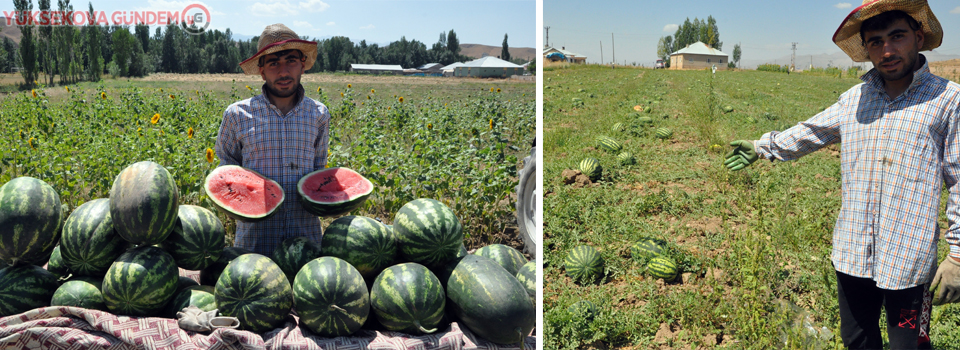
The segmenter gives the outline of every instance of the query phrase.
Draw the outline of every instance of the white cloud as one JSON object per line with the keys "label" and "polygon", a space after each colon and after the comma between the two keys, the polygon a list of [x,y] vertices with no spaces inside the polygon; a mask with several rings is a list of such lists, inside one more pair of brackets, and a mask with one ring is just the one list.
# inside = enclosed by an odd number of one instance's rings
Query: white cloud
{"label": "white cloud", "polygon": [[675,24],[667,24],[669,25],[665,25],[663,29],[664,32],[676,32],[676,31],[679,27],[679,25]]}
{"label": "white cloud", "polygon": [[294,26],[308,29],[313,29],[313,25],[308,22],[304,21],[293,21],[293,24]]}
{"label": "white cloud", "polygon": [[327,22],[326,25],[329,26],[334,26],[336,23],[332,21],[331,22]]}
{"label": "white cloud", "polygon": [[374,29],[376,27],[372,24],[368,24],[370,25],[360,27],[359,29],[362,29],[366,30],[370,29]]}
{"label": "white cloud", "polygon": [[960,14],[960,6],[957,7],[950,11],[950,13],[955,14]]}
{"label": "white cloud", "polygon": [[852,7],[852,4],[848,3],[838,3],[833,6],[839,9],[847,9]]}
{"label": "white cloud", "polygon": [[328,9],[330,5],[320,0],[311,0],[301,1],[294,4],[287,0],[268,0],[265,2],[257,2],[250,6],[250,10],[253,15],[258,16],[272,17],[293,15],[297,15],[303,12],[320,12]]}
{"label": "white cloud", "polygon": [[321,12],[329,8],[330,5],[320,0],[306,0],[299,3],[300,8],[308,12]]}

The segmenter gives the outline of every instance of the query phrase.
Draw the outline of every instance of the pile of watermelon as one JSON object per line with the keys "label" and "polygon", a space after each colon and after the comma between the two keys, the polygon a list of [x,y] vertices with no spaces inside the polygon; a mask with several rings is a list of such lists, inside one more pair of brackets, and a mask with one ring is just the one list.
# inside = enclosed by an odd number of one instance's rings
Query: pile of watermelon
{"label": "pile of watermelon", "polygon": [[[180,205],[177,186],[171,174],[161,165],[143,161],[128,166],[114,179],[109,198],[90,200],[68,214],[56,191],[42,180],[26,177],[14,179],[0,188],[0,318],[44,306],[57,305],[97,309],[125,316],[176,317],[176,312],[190,305],[240,319],[241,329],[262,333],[282,326],[294,309],[302,326],[321,336],[347,336],[365,327],[415,334],[437,332],[456,320],[481,337],[500,345],[522,342],[535,325],[535,265],[514,248],[494,244],[467,255],[461,223],[450,208],[434,199],[416,199],[401,207],[390,226],[371,218],[350,215],[337,218],[326,228],[322,244],[298,237],[284,240],[270,257],[224,245],[224,226],[215,213],[199,206]],[[205,185],[215,207],[238,219],[254,221],[269,217],[284,200],[280,185],[246,168],[229,167],[212,171]],[[369,181],[346,167],[307,174],[298,189],[304,206],[317,216],[342,215],[360,206],[373,189]],[[199,270],[201,284],[179,275],[179,269]]]}

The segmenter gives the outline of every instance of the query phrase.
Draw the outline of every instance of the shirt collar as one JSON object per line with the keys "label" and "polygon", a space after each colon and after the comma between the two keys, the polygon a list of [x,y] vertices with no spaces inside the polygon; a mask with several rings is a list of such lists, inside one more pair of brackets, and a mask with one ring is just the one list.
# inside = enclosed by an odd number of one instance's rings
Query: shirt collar
{"label": "shirt collar", "polygon": [[[918,59],[923,63],[921,67],[914,72],[912,81],[911,82],[904,94],[908,93],[917,86],[921,84],[931,75],[927,60],[923,54],[919,54]],[[884,92],[884,81],[875,67],[865,74],[859,78],[869,86],[870,86],[879,91]]]}
{"label": "shirt collar", "polygon": [[[298,88],[295,94],[295,100],[296,102],[291,110],[292,111],[297,109],[302,101],[305,95],[305,91],[301,82],[298,86]],[[267,87],[265,82],[261,87],[262,94],[261,95],[268,104],[272,106],[277,107],[270,100],[268,96]]]}

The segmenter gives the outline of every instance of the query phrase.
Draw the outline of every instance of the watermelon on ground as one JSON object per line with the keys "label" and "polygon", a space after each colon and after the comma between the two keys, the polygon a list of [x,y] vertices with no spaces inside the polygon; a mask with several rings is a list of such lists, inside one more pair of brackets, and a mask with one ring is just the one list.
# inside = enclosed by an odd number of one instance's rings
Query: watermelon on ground
{"label": "watermelon on ground", "polygon": [[381,272],[376,278],[370,292],[370,298],[371,306],[380,322],[386,329],[415,335],[432,333],[436,331],[443,317],[446,299],[444,288],[439,279],[424,266],[416,263],[403,263],[389,267]]}
{"label": "watermelon on ground", "polygon": [[238,257],[229,263],[220,275],[214,290],[215,302],[221,316],[230,316],[235,317],[239,320],[241,329],[259,333],[265,332],[281,326],[293,305],[293,298],[290,284],[280,267],[268,257],[253,253]]}
{"label": "watermelon on ground", "polygon": [[587,321],[592,321],[595,317],[597,313],[597,309],[595,305],[591,301],[587,300],[580,300],[567,308],[567,312],[571,314],[575,319],[583,319]]}
{"label": "watermelon on ground", "polygon": [[511,247],[501,244],[492,244],[490,245],[479,248],[474,254],[487,257],[495,261],[512,275],[516,275],[522,266],[527,263],[526,257],[519,251]]}
{"label": "watermelon on ground", "polygon": [[50,304],[52,306],[67,306],[80,307],[88,309],[95,309],[103,311],[108,311],[103,299],[101,289],[102,283],[102,279],[88,276],[81,276],[72,278],[61,285],[53,294]]}
{"label": "watermelon on ground", "polygon": [[409,202],[402,206],[395,216],[393,224],[401,256],[406,261],[419,263],[432,269],[441,267],[455,258],[463,244],[463,236],[462,226],[459,220],[451,209],[437,200],[425,198],[421,198]]}
{"label": "watermelon on ground", "polygon": [[0,269],[0,317],[22,313],[40,307],[49,306],[53,295],[59,286],[56,276],[44,269],[35,265],[24,264]]}
{"label": "watermelon on ground", "polygon": [[[315,242],[305,237],[291,237],[282,241],[274,250],[271,257],[284,273],[287,278],[289,283],[292,284],[296,275],[302,267],[312,260],[321,256],[322,247],[320,243]],[[327,239],[326,234],[324,234],[323,241]]]}
{"label": "watermelon on ground", "polygon": [[50,255],[60,238],[63,214],[59,195],[50,185],[41,180],[30,177],[18,177],[0,187],[0,259],[9,265],[31,264],[40,265],[49,260]]}
{"label": "watermelon on ground", "polygon": [[368,318],[370,310],[370,298],[366,283],[358,270],[344,260],[334,257],[325,256],[308,262],[296,275],[293,290],[294,304],[301,323],[308,329],[321,336],[328,337],[347,336],[359,330]]}
{"label": "watermelon on ground", "polygon": [[674,281],[679,274],[679,270],[675,261],[668,257],[660,255],[662,256],[656,256],[650,259],[646,266],[646,270],[653,278],[661,278],[668,282]]}
{"label": "watermelon on ground", "polygon": [[117,175],[110,190],[109,206],[114,228],[119,235],[129,242],[141,246],[150,246],[164,241],[173,229],[177,218],[178,211],[179,191],[173,176],[161,165],[151,161],[143,161],[129,165]]}
{"label": "watermelon on ground", "polygon": [[498,344],[513,344],[523,341],[536,324],[536,308],[522,284],[513,276],[491,259],[477,255],[468,255],[457,264],[447,282],[446,291],[454,314],[469,329],[482,338]]}
{"label": "watermelon on ground", "polygon": [[225,247],[222,251],[219,258],[213,263],[201,270],[199,276],[201,285],[206,285],[215,286],[224,268],[233,260],[242,255],[252,253],[251,251],[242,248],[234,247]]}
{"label": "watermelon on ground", "polygon": [[188,205],[179,205],[178,210],[178,216],[172,231],[167,239],[159,245],[173,256],[179,267],[189,270],[201,270],[218,260],[224,245],[225,229],[216,214],[209,210],[198,206]]}
{"label": "watermelon on ground", "polygon": [[341,167],[335,167],[313,171],[304,176],[298,181],[297,188],[300,201],[304,209],[313,215],[330,217],[348,213],[362,205],[373,191],[374,187],[373,183],[352,169]]}
{"label": "watermelon on ground", "polygon": [[660,239],[648,238],[643,238],[634,243],[631,247],[631,256],[636,259],[642,262],[645,262],[654,257],[660,255],[664,252],[666,246],[666,242]]}
{"label": "watermelon on ground", "polygon": [[173,258],[166,252],[158,247],[146,246],[130,250],[122,254],[109,268],[104,277],[101,291],[106,305],[110,312],[120,315],[135,316],[154,316],[159,314],[167,303],[174,297],[178,284],[179,271]]}
{"label": "watermelon on ground", "polygon": [[600,164],[598,159],[590,157],[584,159],[580,162],[578,167],[581,172],[582,173],[587,176],[593,181],[597,181],[602,175],[602,168]]}
{"label": "watermelon on ground", "polygon": [[577,282],[593,283],[601,278],[603,274],[604,262],[602,258],[595,248],[585,245],[580,245],[569,252],[565,260],[565,268],[567,275]]}
{"label": "watermelon on ground", "polygon": [[396,239],[392,231],[385,225],[371,218],[360,216],[343,216],[333,221],[324,231],[321,247],[323,256],[333,256],[343,259],[355,267],[367,281],[377,277],[383,269],[396,263],[398,252]]}
{"label": "watermelon on ground", "polygon": [[125,240],[115,231],[112,217],[110,213],[109,199],[103,198],[89,201],[76,208],[66,220],[61,239],[61,254],[67,267],[78,275],[102,278],[116,259],[127,250],[129,243]]}
{"label": "watermelon on ground", "polygon": [[285,194],[280,184],[251,169],[235,165],[222,165],[210,172],[205,179],[204,190],[214,207],[234,219],[245,222],[254,222],[263,220],[273,215],[280,207],[285,199]]}

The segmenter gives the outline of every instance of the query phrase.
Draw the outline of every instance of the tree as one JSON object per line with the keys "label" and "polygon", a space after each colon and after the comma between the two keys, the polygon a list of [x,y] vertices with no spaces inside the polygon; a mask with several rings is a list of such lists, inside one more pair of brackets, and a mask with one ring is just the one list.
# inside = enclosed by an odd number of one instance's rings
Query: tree
{"label": "tree", "polygon": [[149,52],[150,48],[149,46],[150,38],[149,29],[149,25],[145,24],[135,24],[135,35],[142,47],[142,51],[145,53]]}
{"label": "tree", "polygon": [[34,27],[29,14],[34,9],[31,0],[14,0],[14,5],[17,12],[17,23],[20,27],[22,33],[19,50],[22,67],[21,74],[25,80],[25,85],[29,87],[34,86],[34,82],[37,78],[37,58],[36,45],[34,37]]}
{"label": "tree", "polygon": [[[53,85],[53,77],[55,73],[55,69],[54,46],[52,42],[52,34],[53,26],[49,25],[50,23],[46,23],[46,25],[42,25],[38,28],[40,43],[40,62],[42,71],[47,75],[49,85]],[[42,13],[46,12],[49,17],[51,0],[38,0],[38,9]],[[41,15],[41,21],[41,22],[45,21],[42,18],[45,15]]]}
{"label": "tree", "polygon": [[180,67],[177,50],[177,42],[176,37],[179,31],[178,26],[172,23],[167,25],[164,33],[163,42],[161,48],[162,52],[161,57],[161,66],[163,72],[176,73],[180,71]]}
{"label": "tree", "polygon": [[739,43],[735,44],[733,52],[733,60],[736,64],[738,68],[741,56],[741,49]]}
{"label": "tree", "polygon": [[460,49],[458,37],[452,28],[448,33],[446,42],[447,46],[447,50],[455,57],[459,56]]}
{"label": "tree", "polygon": [[665,62],[669,62],[669,57],[673,50],[673,40],[672,36],[667,35],[669,36],[661,37],[658,43],[657,52],[657,56]]}
{"label": "tree", "polygon": [[507,34],[505,33],[504,39],[502,44],[501,59],[508,61],[510,60],[510,56],[507,39],[508,40]]}
{"label": "tree", "polygon": [[88,66],[86,75],[88,80],[93,81],[99,81],[103,73],[104,61],[101,53],[100,30],[98,26],[95,26],[94,9],[91,2],[89,8],[89,24],[83,29],[86,31],[87,61]]}

